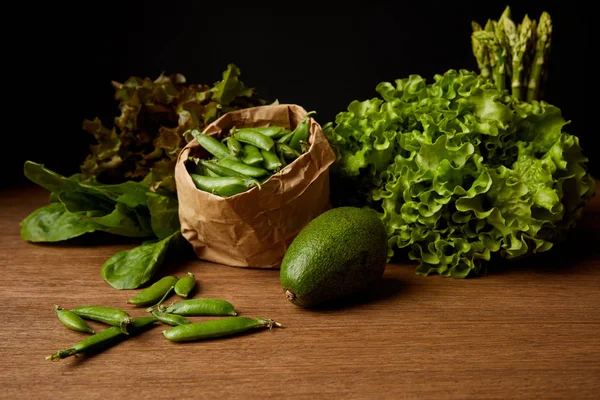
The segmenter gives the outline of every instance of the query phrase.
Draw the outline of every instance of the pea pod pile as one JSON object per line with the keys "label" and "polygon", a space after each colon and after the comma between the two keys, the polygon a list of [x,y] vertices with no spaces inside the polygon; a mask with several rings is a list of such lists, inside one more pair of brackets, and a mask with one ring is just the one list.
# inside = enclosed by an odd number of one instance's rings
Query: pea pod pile
{"label": "pea pod pile", "polygon": [[227,136],[220,140],[212,136],[204,134],[197,130],[193,130],[189,132],[197,141],[212,157],[208,159],[189,157],[187,167],[193,182],[198,189],[223,197],[230,197],[256,187],[260,190],[263,183],[276,173],[299,157],[309,149],[310,117],[315,113],[309,111],[293,131],[279,126],[232,128]]}
{"label": "pea pod pile", "polygon": [[[59,350],[45,359],[58,360],[82,353],[100,352],[130,337],[137,335],[154,326],[157,321],[170,327],[162,332],[165,338],[173,342],[186,342],[235,335],[252,329],[281,327],[281,324],[270,319],[258,317],[254,318],[239,316],[233,304],[225,300],[214,298],[188,298],[196,290],[197,282],[194,274],[188,272],[185,277],[166,276],[145,288],[129,299],[126,303],[136,307],[147,306],[146,310],[150,315],[133,318],[127,311],[118,308],[102,306],[81,306],[67,309],[55,304],[55,311],[59,320],[66,327],[75,331],[92,334],[68,348]],[[112,326],[100,331],[94,331],[84,320],[91,320],[107,324]],[[173,292],[183,299],[166,306],[162,304]],[[196,317],[198,316],[223,317],[201,322],[190,321],[187,317]]]}

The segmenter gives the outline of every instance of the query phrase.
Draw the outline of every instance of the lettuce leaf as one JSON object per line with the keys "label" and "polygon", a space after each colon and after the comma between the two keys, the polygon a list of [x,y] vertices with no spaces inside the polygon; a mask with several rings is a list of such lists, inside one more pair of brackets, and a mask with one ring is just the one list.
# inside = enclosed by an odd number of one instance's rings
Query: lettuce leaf
{"label": "lettuce leaf", "polygon": [[572,228],[595,191],[594,181],[587,171],[587,159],[582,153],[577,137],[565,132],[566,121],[557,107],[544,102],[521,103],[495,88],[489,81],[468,70],[450,70],[428,83],[418,75],[379,84],[376,89],[380,97],[353,102],[331,122],[324,125],[324,131],[336,154],[336,161],[332,167],[332,200],[335,206],[350,205],[369,207],[378,211],[387,229],[390,259],[401,253],[420,263],[415,272],[423,275],[436,274],[458,278],[485,273],[485,263],[493,257],[516,258],[548,250]]}

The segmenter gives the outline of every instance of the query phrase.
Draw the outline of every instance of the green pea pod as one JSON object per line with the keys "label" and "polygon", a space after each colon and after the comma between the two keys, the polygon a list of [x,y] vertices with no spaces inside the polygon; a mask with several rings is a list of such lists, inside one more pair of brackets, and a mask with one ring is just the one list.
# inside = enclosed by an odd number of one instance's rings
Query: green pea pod
{"label": "green pea pod", "polygon": [[[47,360],[58,360],[81,353],[92,352],[105,349],[117,343],[121,340],[127,337],[118,327],[113,326],[97,333],[77,343],[68,349],[60,350],[53,354],[46,357]],[[136,335],[154,324],[158,320],[154,317],[140,317],[135,319],[131,322],[132,334],[131,336]]]}
{"label": "green pea pod", "polygon": [[222,159],[218,161],[219,166],[220,165],[233,170],[250,177],[255,178],[259,178],[263,176],[270,174],[266,169],[250,165],[245,164],[242,162],[236,160],[226,159]]}
{"label": "green pea pod", "polygon": [[241,178],[245,180],[253,180],[258,187],[261,188],[261,185],[259,181],[249,176],[243,174],[233,169],[224,166],[219,164],[215,161],[199,160],[200,165],[201,165],[208,171],[210,171],[216,174],[215,176],[228,177],[237,177]]}
{"label": "green pea pod", "polygon": [[254,318],[246,317],[232,317],[226,318],[215,319],[203,322],[181,325],[163,331],[163,335],[169,340],[175,342],[181,342],[210,339],[234,335],[253,329],[264,328],[272,329],[272,326],[281,327],[281,324],[270,319],[266,319],[259,317]]}
{"label": "green pea pod", "polygon": [[286,134],[279,138],[277,142],[287,144],[291,139],[294,134],[294,131],[293,131],[286,133]]}
{"label": "green pea pod", "polygon": [[229,197],[243,192],[257,185],[255,180],[247,180],[237,177],[211,177],[194,174],[190,174],[192,180],[197,188],[204,191],[224,197]]}
{"label": "green pea pod", "polygon": [[293,134],[289,142],[289,146],[299,152],[302,152],[301,143],[308,142],[309,135],[310,131],[310,120],[311,116],[316,112],[312,111],[305,116],[297,127],[293,130]]}
{"label": "green pea pod", "polygon": [[199,131],[195,129],[191,131],[192,136],[196,139],[201,146],[211,154],[220,159],[227,158],[231,158],[235,159],[235,155],[230,152],[226,145],[225,145],[218,140],[211,136],[200,133]]}
{"label": "green pea pod", "polygon": [[241,154],[243,152],[243,148],[241,144],[238,140],[231,136],[230,136],[225,139],[226,141],[227,147],[229,151],[233,154],[237,156]]}
{"label": "green pea pod", "polygon": [[247,127],[239,129],[233,128],[229,134],[235,134],[239,132],[257,132],[263,135],[268,137],[275,138],[281,136],[287,130],[283,127],[277,126],[270,126],[266,127]]}
{"label": "green pea pod", "polygon": [[254,130],[238,130],[232,135],[239,141],[244,143],[253,145],[257,147],[268,151],[272,149],[274,145],[274,140],[270,137],[266,136],[261,133]]}
{"label": "green pea pod", "polygon": [[264,160],[264,165],[267,170],[273,171],[277,171],[281,169],[283,165],[281,161],[278,156],[274,153],[269,151],[266,151],[261,149],[261,154]]}
{"label": "green pea pod", "polygon": [[155,304],[161,300],[171,289],[171,288],[177,284],[178,278],[174,276],[165,276],[150,286],[144,289],[127,301],[128,304],[132,304],[138,306],[146,306]]}
{"label": "green pea pod", "polygon": [[188,272],[187,276],[179,279],[176,284],[174,289],[176,294],[182,297],[188,297],[191,292],[195,289],[196,283],[196,279],[193,273]]}
{"label": "green pea pod", "polygon": [[261,150],[255,146],[247,144],[243,145],[244,154],[241,160],[244,164],[255,166],[259,166],[263,161],[263,157],[261,154]]}
{"label": "green pea pod", "polygon": [[101,306],[80,306],[70,310],[84,319],[97,321],[118,327],[124,334],[128,334],[127,326],[133,322],[133,320],[127,312],[117,308]]}
{"label": "green pea pod", "polygon": [[293,161],[301,155],[300,152],[290,146],[281,143],[277,143],[277,149],[283,156],[287,160]]}
{"label": "green pea pod", "polygon": [[237,313],[233,305],[227,301],[213,298],[198,298],[194,299],[185,300],[174,303],[167,307],[165,311],[169,313],[187,316],[236,316]]}
{"label": "green pea pod", "polygon": [[151,313],[154,317],[160,321],[169,325],[176,326],[180,325],[189,324],[190,322],[189,320],[182,316],[161,311],[157,310],[153,310]]}
{"label": "green pea pod", "polygon": [[80,316],[75,313],[60,306],[55,305],[55,311],[59,320],[68,328],[72,330],[81,332],[90,333],[94,334],[95,332]]}

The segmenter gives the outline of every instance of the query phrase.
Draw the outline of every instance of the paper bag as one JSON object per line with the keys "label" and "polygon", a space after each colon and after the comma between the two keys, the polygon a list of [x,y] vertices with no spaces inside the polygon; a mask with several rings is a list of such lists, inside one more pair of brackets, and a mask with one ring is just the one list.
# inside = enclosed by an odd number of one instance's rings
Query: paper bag
{"label": "paper bag", "polygon": [[[210,156],[194,139],[185,146],[178,157],[175,172],[182,235],[191,243],[199,259],[237,267],[278,268],[288,247],[294,238],[307,223],[330,208],[329,166],[335,161],[335,156],[319,124],[311,118],[308,151],[273,175],[262,184],[262,188],[255,187],[245,192],[226,198],[197,189],[184,165],[190,156],[205,158]],[[293,130],[307,113],[301,106],[284,104],[278,105],[261,106],[229,112],[205,128],[204,133],[222,139],[232,127],[241,128],[245,127],[282,126]]]}

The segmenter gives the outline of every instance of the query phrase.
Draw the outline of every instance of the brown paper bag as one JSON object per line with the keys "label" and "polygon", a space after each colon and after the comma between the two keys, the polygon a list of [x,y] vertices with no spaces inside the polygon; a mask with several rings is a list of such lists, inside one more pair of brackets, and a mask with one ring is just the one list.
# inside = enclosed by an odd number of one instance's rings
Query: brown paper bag
{"label": "brown paper bag", "polygon": [[[189,156],[206,158],[210,155],[194,139],[183,148],[178,158],[175,171],[182,234],[191,243],[199,259],[239,267],[278,268],[289,245],[302,228],[311,220],[330,208],[329,167],[335,160],[335,156],[319,124],[311,118],[309,142],[310,149],[264,182],[261,189],[256,187],[234,196],[225,198],[197,189],[185,167],[185,163]],[[230,128],[270,126],[274,125],[294,129],[308,112],[299,105],[280,105],[262,106],[229,112],[205,128],[204,133],[220,138],[228,133]]]}

